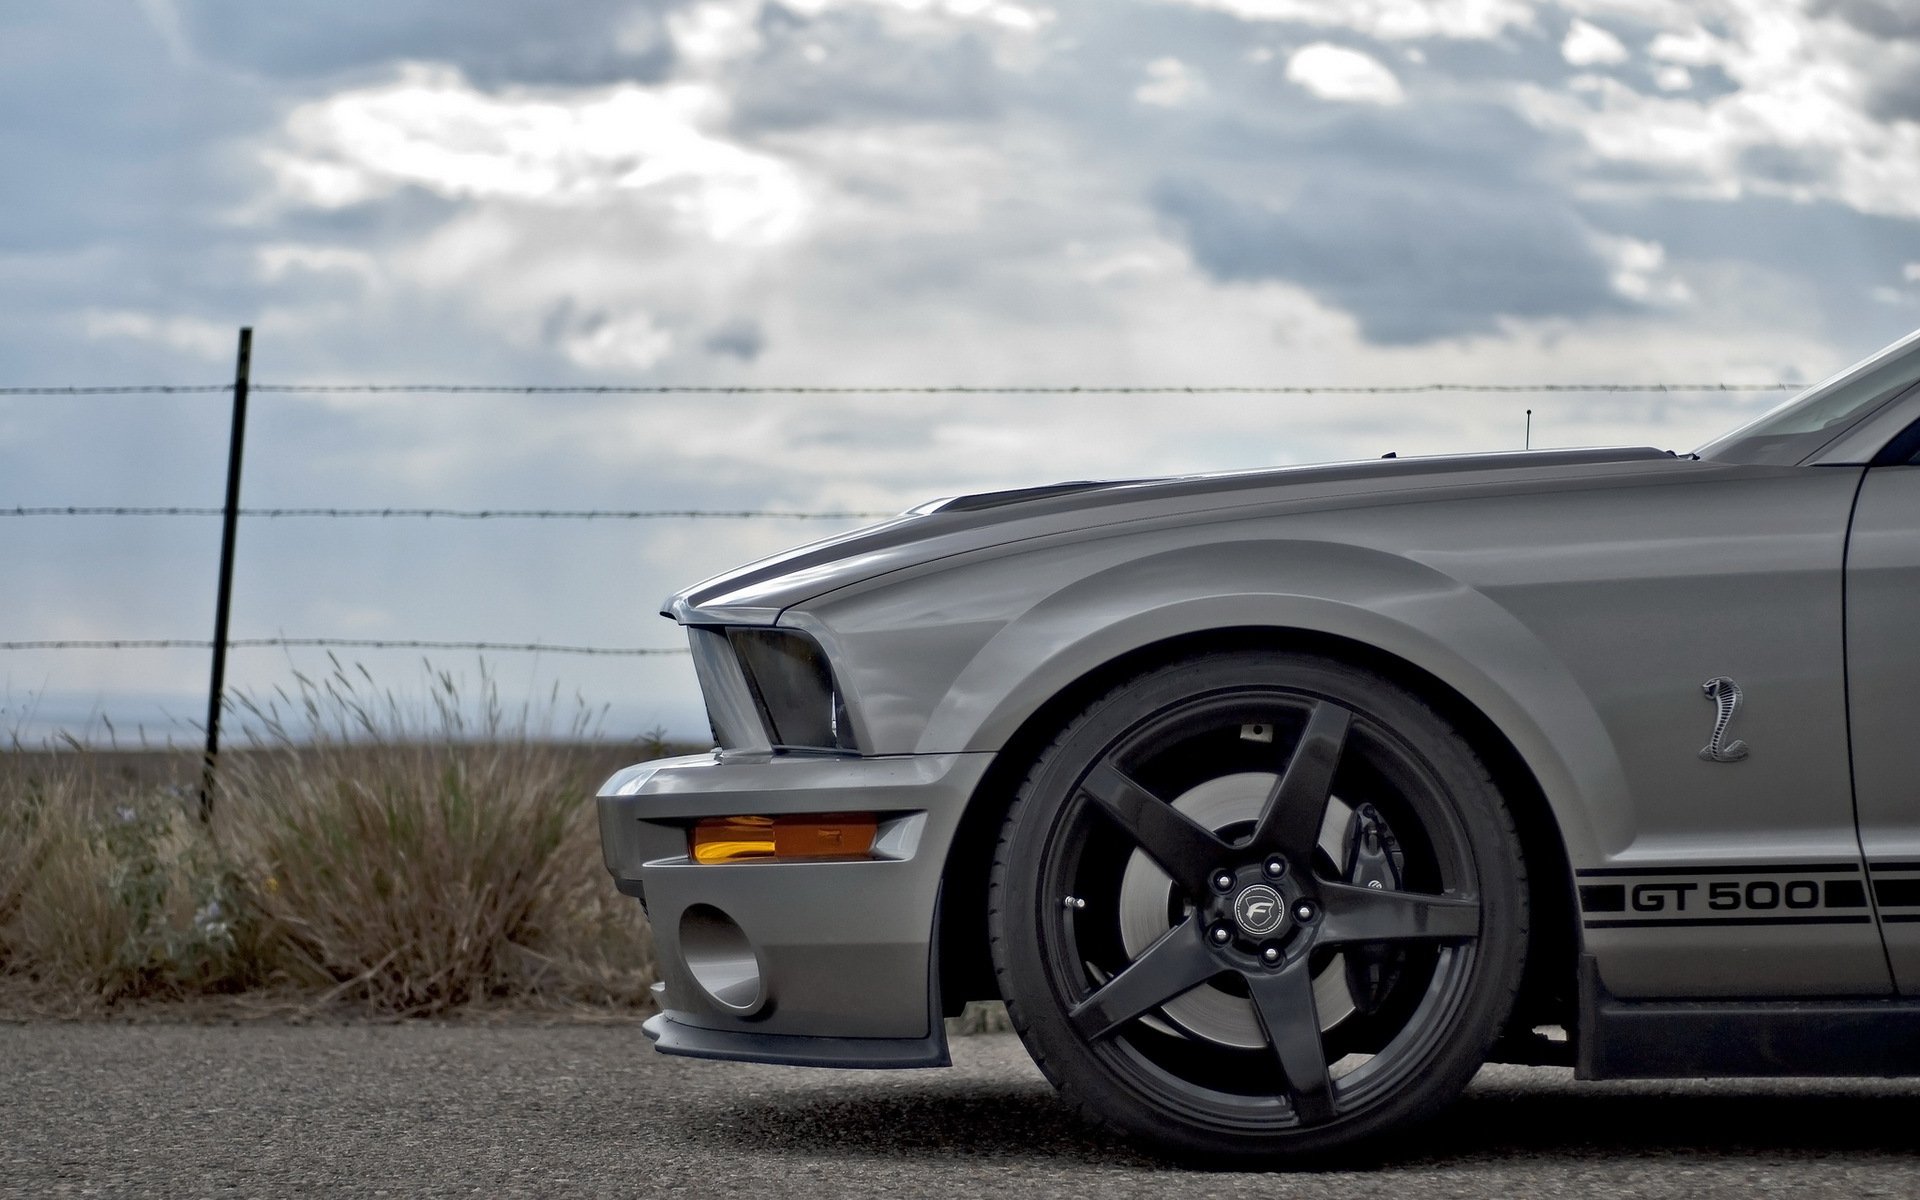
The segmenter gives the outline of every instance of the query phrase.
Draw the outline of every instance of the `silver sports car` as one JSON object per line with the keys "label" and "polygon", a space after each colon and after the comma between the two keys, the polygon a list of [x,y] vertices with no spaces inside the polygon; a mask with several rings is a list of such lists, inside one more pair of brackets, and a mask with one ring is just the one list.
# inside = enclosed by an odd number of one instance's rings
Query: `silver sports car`
{"label": "silver sports car", "polygon": [[943,1018],[973,998],[1001,998],[1032,1055],[1070,1104],[1169,1153],[1218,1161],[1331,1151],[1436,1110],[1486,1061],[1572,1064],[1581,1077],[1920,1074],[1920,333],[1693,453],[1637,448],[1397,459],[1197,477],[1074,483],[951,498],[705,582],[668,600],[665,613],[687,628],[718,749],[619,771],[598,799],[605,860],[620,888],[646,905],[658,947],[661,1010],[645,1030],[666,1053],[848,1068],[946,1065]]}

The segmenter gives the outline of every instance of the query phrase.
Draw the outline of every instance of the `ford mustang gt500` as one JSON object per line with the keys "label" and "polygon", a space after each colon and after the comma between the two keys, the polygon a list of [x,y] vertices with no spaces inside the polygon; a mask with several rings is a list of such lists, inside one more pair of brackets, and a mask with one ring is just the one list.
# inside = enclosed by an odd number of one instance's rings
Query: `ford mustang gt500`
{"label": "ford mustang gt500", "polygon": [[1329,1151],[1435,1110],[1486,1061],[1572,1064],[1581,1077],[1920,1073],[1920,333],[1691,454],[1630,448],[1398,459],[1198,477],[1076,483],[948,499],[710,580],[669,599],[664,612],[687,629],[718,749],[619,771],[598,799],[605,860],[619,887],[645,904],[658,945],[660,1010],[644,1027],[665,1053],[850,1068],[945,1065],[943,1018],[972,998],[1001,998],[1035,1060],[1072,1104],[1170,1153],[1226,1159]]}

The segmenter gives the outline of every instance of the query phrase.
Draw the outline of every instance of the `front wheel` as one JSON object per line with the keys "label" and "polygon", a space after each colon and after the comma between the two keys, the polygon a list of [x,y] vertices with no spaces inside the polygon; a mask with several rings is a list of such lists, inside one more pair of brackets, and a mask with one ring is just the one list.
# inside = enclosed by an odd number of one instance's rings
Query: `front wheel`
{"label": "front wheel", "polygon": [[1204,656],[1144,674],[1092,704],[1040,757],[1007,816],[990,879],[990,927],[997,977],[1016,1030],[1063,1095],[1097,1117],[1166,1151],[1212,1162],[1326,1152],[1432,1113],[1466,1085],[1506,1018],[1521,976],[1527,929],[1525,873],[1512,820],[1487,772],[1458,732],[1422,702],[1376,675],[1321,657],[1268,652]]}

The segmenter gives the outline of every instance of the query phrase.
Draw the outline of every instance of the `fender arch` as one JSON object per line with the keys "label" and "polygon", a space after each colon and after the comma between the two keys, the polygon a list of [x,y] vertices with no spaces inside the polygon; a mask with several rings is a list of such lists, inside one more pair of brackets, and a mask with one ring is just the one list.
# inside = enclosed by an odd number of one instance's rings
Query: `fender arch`
{"label": "fender arch", "polygon": [[[1431,676],[1463,699],[1505,738],[1536,781],[1560,830],[1565,853],[1573,864],[1591,863],[1631,842],[1634,831],[1624,771],[1600,716],[1560,661],[1523,623],[1482,593],[1425,564],[1352,544],[1293,540],[1243,540],[1183,547],[1126,561],[1073,581],[1006,623],[975,652],[930,716],[917,749],[923,752],[953,749],[999,751],[1050,701],[1113,664],[1157,645],[1231,629],[1314,635],[1358,644]],[[1194,597],[1194,580],[1205,580],[1207,595]]]}

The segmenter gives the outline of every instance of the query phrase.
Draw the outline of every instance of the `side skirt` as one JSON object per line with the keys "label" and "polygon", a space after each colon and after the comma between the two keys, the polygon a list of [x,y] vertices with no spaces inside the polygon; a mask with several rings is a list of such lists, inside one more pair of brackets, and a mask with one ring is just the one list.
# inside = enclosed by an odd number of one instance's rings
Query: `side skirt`
{"label": "side skirt", "polygon": [[1577,1079],[1748,1077],[1896,1077],[1920,1075],[1920,1001],[1904,998],[1833,1000],[1788,1000],[1622,1001],[1611,996],[1601,982],[1593,956],[1583,955],[1580,967],[1580,1006],[1575,1067]]}

